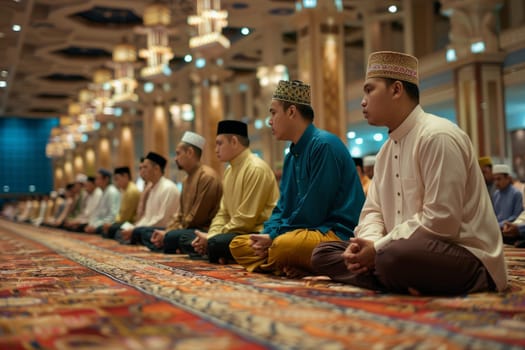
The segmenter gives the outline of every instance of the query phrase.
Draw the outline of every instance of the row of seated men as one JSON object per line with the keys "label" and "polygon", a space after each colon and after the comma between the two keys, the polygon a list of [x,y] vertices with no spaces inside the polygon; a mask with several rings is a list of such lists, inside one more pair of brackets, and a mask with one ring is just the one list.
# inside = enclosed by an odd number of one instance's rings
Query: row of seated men
{"label": "row of seated men", "polygon": [[[91,219],[95,217],[93,213],[103,194],[102,187],[97,186],[97,177],[88,177],[78,173],[75,183],[67,185],[65,192],[58,195],[54,191],[50,195],[36,196],[20,202],[21,206],[18,210],[18,220],[31,223],[37,226],[42,224],[49,226],[61,227],[76,231],[83,232]],[[523,183],[513,180],[509,165],[501,164],[493,164],[490,157],[481,157],[479,161],[501,230],[505,232],[518,230],[518,225],[512,223],[523,213],[525,200]],[[138,223],[138,226],[145,226],[149,223],[154,223],[153,227],[162,227],[166,219],[153,218],[144,222],[139,222],[144,213],[145,203],[152,183],[151,181],[142,193],[131,180],[131,174],[129,168],[125,167],[115,168],[113,180],[116,186],[122,193],[119,206],[119,211],[113,224],[106,223],[98,228],[98,233],[102,233],[107,237],[113,238],[118,229],[125,223],[124,227],[129,230],[131,223]],[[359,158],[353,158],[365,195],[367,194],[369,184],[373,176],[373,166],[375,162],[375,156],[368,156],[363,159]],[[105,178],[111,178],[111,174],[102,170],[99,180],[105,188]],[[200,136],[187,133],[183,139],[183,144],[190,145],[187,141],[191,138],[195,139]],[[141,178],[145,169],[144,159],[139,166]],[[167,225],[168,228],[182,228],[189,225]],[[182,166],[177,162],[179,168],[183,170],[186,164],[182,161]],[[92,222],[90,226],[96,227],[98,223]],[[197,152],[203,152],[198,147],[194,146]],[[110,193],[114,193],[113,188],[108,186]],[[190,222],[191,227],[196,226]]]}
{"label": "row of seated men", "polygon": [[[167,253],[186,253],[193,257],[208,256],[211,262],[225,263],[232,260],[227,248],[235,234],[220,237],[227,240],[216,242],[207,232],[218,210],[223,193],[221,181],[213,169],[199,162],[205,141],[198,133],[186,132],[177,148],[175,161],[179,169],[187,173],[181,197],[175,184],[162,175],[168,160],[152,151],[140,161],[139,171],[141,178],[146,180],[146,187],[141,192],[131,179],[130,169],[126,167],[115,168],[113,174],[101,168],[93,178],[78,173],[75,183],[68,185],[64,193],[32,198],[22,202],[16,220],[81,232],[95,232],[106,238],[114,238],[125,244],[143,244],[152,250]],[[508,165],[487,163],[487,156],[478,160],[485,176],[487,183],[505,242],[524,246],[524,241],[512,238],[525,232],[525,217],[519,185],[513,183]],[[367,169],[360,158],[353,158],[365,195],[373,174],[373,158],[368,158]],[[219,128],[218,134],[236,132],[236,122],[225,121]],[[218,220],[223,226],[220,233],[233,229],[233,224]],[[221,160],[229,162],[234,159],[219,153]],[[502,199],[509,198],[513,205],[506,204]],[[234,230],[239,231],[244,224],[240,223]],[[206,248],[202,242],[212,245],[212,249]],[[229,124],[234,125],[233,131],[227,128]],[[247,132],[241,131],[243,137]]]}
{"label": "row of seated men", "polygon": [[[469,137],[452,123],[424,112],[419,103],[417,58],[402,53],[378,52],[370,56],[361,104],[364,116],[370,124],[389,127],[389,138],[377,156],[373,179],[369,184],[366,202],[362,184],[347,148],[339,137],[316,127],[310,99],[310,86],[299,81],[280,81],[270,103],[270,126],[276,140],[292,141],[285,159],[280,186],[268,164],[251,152],[246,123],[226,119],[218,123],[214,150],[219,160],[229,164],[221,181],[215,172],[199,162],[205,140],[199,135],[188,132],[177,146],[175,161],[188,174],[178,195],[175,185],[162,175],[167,160],[151,151],[144,159],[142,176],[152,187],[145,191],[144,212],[138,221],[116,221],[116,217],[102,219],[113,207],[119,192],[97,213],[96,220],[90,217],[83,232],[96,232],[124,243],[147,245],[151,250],[195,255],[216,263],[236,262],[251,272],[262,272],[295,277],[313,274],[325,275],[336,281],[384,291],[415,294],[457,294],[506,289],[508,281],[501,234],[488,192],[483,187],[483,178]],[[110,187],[110,173],[102,168],[95,177],[105,196]],[[142,224],[152,216],[163,217],[163,222]],[[519,234],[512,238],[518,242],[522,238]],[[161,201],[171,195],[171,201]]]}

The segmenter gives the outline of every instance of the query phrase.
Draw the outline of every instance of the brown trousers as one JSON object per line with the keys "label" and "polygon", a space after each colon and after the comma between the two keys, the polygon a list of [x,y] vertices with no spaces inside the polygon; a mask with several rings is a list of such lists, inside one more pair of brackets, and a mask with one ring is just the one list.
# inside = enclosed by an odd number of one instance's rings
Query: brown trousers
{"label": "brown trousers", "polygon": [[312,267],[317,274],[329,276],[332,280],[365,288],[403,294],[409,293],[409,287],[424,295],[454,295],[495,290],[495,284],[481,261],[466,249],[453,243],[446,242],[433,235],[425,233],[416,233],[407,239],[393,240],[376,252],[375,265],[375,270],[368,273],[357,275],[351,272],[347,268],[342,255],[349,243],[340,241],[321,243],[312,253]]}

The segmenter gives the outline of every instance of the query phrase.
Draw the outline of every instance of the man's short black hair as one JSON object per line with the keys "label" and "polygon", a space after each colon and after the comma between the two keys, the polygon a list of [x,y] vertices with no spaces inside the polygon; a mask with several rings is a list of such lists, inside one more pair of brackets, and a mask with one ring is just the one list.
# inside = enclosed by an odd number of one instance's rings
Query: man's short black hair
{"label": "man's short black hair", "polygon": [[385,80],[387,86],[388,86],[392,85],[395,81],[399,81],[402,83],[405,90],[410,99],[418,104],[420,99],[420,94],[419,89],[417,85],[412,83],[396,79],[388,78],[381,78]]}
{"label": "man's short black hair", "polygon": [[294,105],[299,111],[302,116],[307,120],[311,122],[313,122],[314,118],[314,112],[313,108],[309,105],[308,105],[293,103],[285,101],[281,101],[283,108],[285,111],[292,105]]}

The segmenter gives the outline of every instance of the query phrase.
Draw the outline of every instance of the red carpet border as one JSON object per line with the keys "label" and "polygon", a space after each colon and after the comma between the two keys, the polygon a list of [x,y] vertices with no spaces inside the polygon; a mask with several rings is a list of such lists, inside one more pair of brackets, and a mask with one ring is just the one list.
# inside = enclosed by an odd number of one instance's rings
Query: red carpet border
{"label": "red carpet border", "polygon": [[1,221],[0,240],[3,247],[0,262],[0,349],[184,349],[257,349],[262,348],[297,349],[516,349],[525,347],[525,251],[510,248],[506,250],[511,276],[511,291],[500,294],[483,293],[460,298],[418,298],[376,293],[325,281],[288,280],[259,274],[248,274],[238,266],[218,266],[181,257],[150,253],[142,247],[126,246],[96,236],[77,234]]}

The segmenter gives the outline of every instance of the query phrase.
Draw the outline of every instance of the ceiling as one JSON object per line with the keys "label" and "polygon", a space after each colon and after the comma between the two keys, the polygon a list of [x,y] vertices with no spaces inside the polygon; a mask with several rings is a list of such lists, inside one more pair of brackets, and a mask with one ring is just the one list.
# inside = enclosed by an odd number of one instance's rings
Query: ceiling
{"label": "ceiling", "polygon": [[[143,10],[154,0],[0,0],[0,80],[6,81],[6,86],[0,88],[0,116],[45,117],[54,117],[67,113],[68,103],[77,99],[80,89],[85,88],[92,82],[94,70],[107,65],[111,60],[114,46],[125,41],[133,44],[139,49],[147,47],[146,36],[137,29],[143,26]],[[263,63],[263,35],[269,26],[278,28],[285,65],[297,63],[295,52],[296,38],[293,17],[296,0],[222,0],[221,8],[228,11],[228,25],[222,33],[231,40],[232,46],[224,55],[224,66],[233,71],[234,75],[251,74]],[[183,59],[186,54],[191,53],[188,47],[189,38],[196,34],[196,27],[187,25],[187,16],[196,14],[196,0],[165,0],[171,11],[171,25],[170,46],[176,56],[170,61],[170,67],[173,71],[182,70],[188,65]],[[362,45],[358,7],[366,2],[368,6],[375,1],[384,12],[384,2],[371,0],[344,0],[343,4],[347,31],[353,31],[346,44]],[[249,27],[251,33],[246,36],[241,34],[241,27]],[[13,25],[21,25],[21,31],[13,31]]]}

